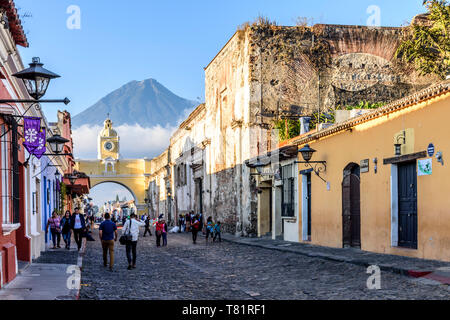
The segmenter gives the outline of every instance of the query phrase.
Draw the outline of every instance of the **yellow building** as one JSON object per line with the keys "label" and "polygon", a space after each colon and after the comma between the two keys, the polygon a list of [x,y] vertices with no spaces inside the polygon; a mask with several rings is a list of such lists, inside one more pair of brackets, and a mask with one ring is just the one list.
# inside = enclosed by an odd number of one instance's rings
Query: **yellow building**
{"label": "yellow building", "polygon": [[134,198],[139,215],[148,213],[148,206],[145,202],[146,196],[146,190],[148,186],[151,168],[151,159],[121,159],[120,154],[120,138],[117,132],[113,128],[113,124],[109,118],[104,123],[104,128],[100,133],[98,139],[98,160],[76,160],[75,169],[79,171],[84,172],[90,177],[92,188],[103,183],[116,183],[121,185],[130,191]]}
{"label": "yellow building", "polygon": [[[311,132],[290,141],[300,149],[308,145],[315,150],[311,161],[327,161],[320,173],[317,166],[318,175],[304,164],[299,164],[299,240],[313,244],[334,247],[357,247],[366,251],[431,259],[450,261],[450,163],[446,160],[450,152],[449,126],[450,110],[450,81],[446,81],[361,116],[353,118],[318,132]],[[304,162],[300,152],[298,160]]]}

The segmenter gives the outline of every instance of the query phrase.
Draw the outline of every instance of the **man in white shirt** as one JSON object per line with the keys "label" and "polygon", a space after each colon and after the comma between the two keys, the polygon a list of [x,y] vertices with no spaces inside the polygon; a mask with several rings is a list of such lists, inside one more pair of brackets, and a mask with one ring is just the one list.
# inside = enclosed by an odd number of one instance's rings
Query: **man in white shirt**
{"label": "man in white shirt", "polygon": [[136,214],[132,213],[129,220],[127,220],[123,228],[122,234],[126,235],[127,234],[131,234],[132,238],[133,239],[126,244],[126,251],[129,267],[128,265],[128,270],[136,268],[136,260],[137,254],[136,249],[139,236],[139,228],[146,225],[142,222],[141,222],[136,219]]}

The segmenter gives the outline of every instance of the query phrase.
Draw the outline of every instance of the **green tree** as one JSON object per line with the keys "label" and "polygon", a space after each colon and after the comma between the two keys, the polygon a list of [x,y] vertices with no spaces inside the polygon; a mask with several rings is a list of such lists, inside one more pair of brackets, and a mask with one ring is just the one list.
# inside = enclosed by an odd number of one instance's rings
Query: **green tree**
{"label": "green tree", "polygon": [[435,74],[444,79],[450,70],[450,8],[448,0],[424,0],[423,4],[428,11],[423,22],[416,23],[412,23],[411,26],[405,28],[402,41],[397,51],[397,57],[404,62],[413,63],[415,67],[421,75],[431,74]]}

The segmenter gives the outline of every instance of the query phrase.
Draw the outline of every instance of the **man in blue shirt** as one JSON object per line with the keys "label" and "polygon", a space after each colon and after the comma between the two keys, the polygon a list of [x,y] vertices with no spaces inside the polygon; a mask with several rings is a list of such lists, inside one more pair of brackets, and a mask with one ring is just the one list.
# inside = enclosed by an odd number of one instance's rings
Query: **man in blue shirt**
{"label": "man in blue shirt", "polygon": [[117,228],[116,224],[111,221],[111,217],[109,213],[105,213],[105,221],[100,225],[99,229],[99,233],[100,239],[102,243],[103,253],[103,257],[104,267],[107,267],[107,256],[108,250],[110,255],[110,271],[113,271],[114,259],[114,247],[117,240]]}

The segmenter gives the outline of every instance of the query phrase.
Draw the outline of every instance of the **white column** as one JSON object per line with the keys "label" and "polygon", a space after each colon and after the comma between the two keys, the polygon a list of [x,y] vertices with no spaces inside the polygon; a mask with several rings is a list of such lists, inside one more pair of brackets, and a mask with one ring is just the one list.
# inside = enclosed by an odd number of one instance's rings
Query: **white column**
{"label": "white column", "polygon": [[391,187],[390,194],[391,192],[391,246],[394,247],[398,246],[398,209],[399,211],[398,204],[398,166],[395,164],[391,164],[391,179],[390,183]]}

